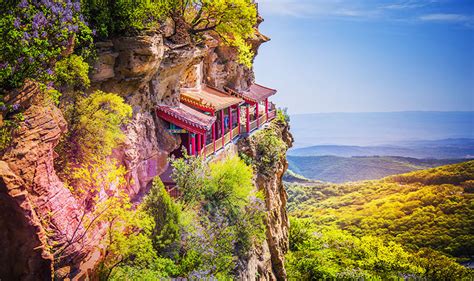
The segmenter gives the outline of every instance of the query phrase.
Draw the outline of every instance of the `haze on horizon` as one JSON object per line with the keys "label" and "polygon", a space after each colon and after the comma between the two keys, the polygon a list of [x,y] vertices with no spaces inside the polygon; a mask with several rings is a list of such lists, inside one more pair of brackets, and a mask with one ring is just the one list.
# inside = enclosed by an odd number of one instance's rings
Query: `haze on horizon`
{"label": "haze on horizon", "polygon": [[335,1],[327,0],[259,0],[259,9],[265,20],[260,27],[262,33],[272,38],[270,42],[263,44],[255,62],[257,82],[278,89],[280,93],[272,99],[281,107],[288,107],[290,114],[321,112],[450,111],[474,111],[474,0],[392,0],[382,1],[346,0]]}

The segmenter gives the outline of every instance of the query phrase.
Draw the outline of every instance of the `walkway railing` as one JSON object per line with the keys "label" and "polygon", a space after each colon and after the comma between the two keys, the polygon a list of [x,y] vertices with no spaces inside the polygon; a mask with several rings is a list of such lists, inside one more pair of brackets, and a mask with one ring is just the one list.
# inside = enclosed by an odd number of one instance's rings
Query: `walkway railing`
{"label": "walkway railing", "polygon": [[[214,141],[206,145],[201,152],[203,157],[205,158],[214,154],[214,151],[219,151],[221,149],[226,145],[231,142],[230,133],[230,132],[224,135],[224,145],[222,141],[222,137],[215,140],[215,150],[214,149]],[[250,123],[250,132],[251,132],[260,127],[266,123],[272,120],[276,117],[276,110],[275,109],[268,111],[268,119],[266,113],[259,117],[259,123],[256,119]],[[161,176],[164,183],[170,196],[177,198],[181,196],[180,192],[171,179],[171,173],[168,174],[166,180]],[[247,133],[246,128],[246,124],[241,124],[240,129],[240,135],[239,132],[239,127],[235,127],[232,131],[232,139],[235,139]],[[256,126],[258,122],[259,126]]]}
{"label": "walkway railing", "polygon": [[268,121],[269,121],[273,120],[276,116],[276,110],[272,110],[268,112]]}

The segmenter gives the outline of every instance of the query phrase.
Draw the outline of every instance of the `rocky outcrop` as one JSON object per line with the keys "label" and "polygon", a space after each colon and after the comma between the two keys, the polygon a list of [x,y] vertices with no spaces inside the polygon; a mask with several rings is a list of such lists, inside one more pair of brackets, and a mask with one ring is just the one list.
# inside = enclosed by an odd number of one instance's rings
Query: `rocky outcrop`
{"label": "rocky outcrop", "polygon": [[[285,268],[284,257],[288,250],[289,244],[289,222],[286,210],[287,198],[287,194],[283,185],[282,178],[289,165],[284,154],[279,161],[266,173],[261,173],[257,172],[255,175],[255,182],[258,189],[264,193],[267,213],[266,222],[266,233],[267,239],[261,247],[257,247],[248,262],[247,269],[241,275],[242,277],[249,276],[259,276],[265,280],[286,280],[287,276]],[[270,130],[285,143],[287,149],[291,147],[293,142],[293,138],[290,132],[288,123],[278,119],[275,119],[266,130]],[[258,159],[257,150],[259,138],[254,135],[240,140],[238,144],[240,152],[254,159]],[[251,278],[243,278],[249,280],[254,280]],[[257,275],[252,274],[256,271]]]}
{"label": "rocky outcrop", "polygon": [[126,137],[124,145],[115,151],[114,155],[127,169],[130,186],[129,193],[132,198],[145,192],[154,177],[164,172],[167,166],[167,159],[170,153],[179,147],[179,139],[167,133],[163,123],[155,117],[154,108],[159,104],[177,104],[179,100],[179,92],[182,78],[187,70],[193,68],[200,60],[204,53],[203,49],[198,48],[188,45],[178,46],[165,43],[166,39],[162,33],[155,32],[135,37],[120,37],[107,42],[99,42],[99,59],[95,66],[95,70],[92,75],[92,84],[91,91],[97,89],[115,93],[124,97],[127,103],[133,107],[133,117],[124,129]]}
{"label": "rocky outcrop", "polygon": [[[81,233],[82,227],[79,220],[81,209],[70,192],[59,179],[54,170],[54,148],[57,144],[62,133],[66,132],[66,123],[59,109],[46,100],[36,84],[27,83],[21,91],[12,93],[8,98],[11,103],[20,104],[24,109],[24,120],[17,131],[10,148],[2,155],[0,163],[0,198],[1,202],[0,225],[2,232],[0,242],[2,253],[0,257],[0,277],[5,280],[46,280],[51,278],[53,257],[48,248],[53,242],[57,245],[66,245],[75,237],[75,233]],[[84,240],[63,252],[64,261],[70,262],[74,259],[78,262],[80,248],[87,250],[87,241]]]}

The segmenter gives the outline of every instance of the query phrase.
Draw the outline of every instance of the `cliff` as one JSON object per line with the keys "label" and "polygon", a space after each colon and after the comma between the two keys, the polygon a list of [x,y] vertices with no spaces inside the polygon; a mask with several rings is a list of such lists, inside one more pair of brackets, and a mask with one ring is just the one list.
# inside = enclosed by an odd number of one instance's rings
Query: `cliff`
{"label": "cliff", "polygon": [[[266,240],[261,247],[257,247],[248,263],[245,271],[241,274],[241,278],[245,280],[254,280],[254,276],[259,276],[263,280],[286,280],[287,276],[285,268],[285,259],[284,257],[288,250],[289,242],[289,222],[286,209],[287,201],[287,194],[283,185],[282,178],[288,167],[288,163],[286,159],[286,151],[293,145],[293,138],[289,130],[289,125],[287,121],[277,118],[266,128],[262,131],[241,140],[238,142],[239,152],[253,159],[256,169],[255,182],[258,189],[264,193],[267,212],[266,222]],[[281,149],[272,164],[268,162],[264,164],[262,159],[268,157],[272,151],[266,151],[261,147],[268,145],[265,140],[269,135],[274,138],[281,140]]]}
{"label": "cliff", "polygon": [[[98,247],[101,237],[100,232],[88,236],[82,222],[87,213],[56,174],[54,168],[55,148],[60,138],[67,130],[67,125],[60,110],[43,96],[35,84],[29,82],[23,89],[10,95],[25,108],[25,119],[16,133],[10,148],[0,156],[0,227],[5,230],[1,233],[0,279],[47,280],[54,274],[59,279],[65,278],[80,279],[88,275],[100,259]],[[167,132],[162,121],[155,116],[154,109],[157,104],[176,104],[179,99],[179,88],[184,87],[197,87],[203,82],[219,88],[226,86],[237,89],[245,89],[254,79],[253,71],[237,63],[235,50],[219,45],[216,39],[209,36],[197,45],[187,42],[176,44],[171,39],[174,28],[165,25],[160,30],[143,34],[139,36],[114,38],[109,41],[96,43],[98,58],[90,77],[92,82],[90,91],[97,89],[118,94],[134,109],[132,119],[123,129],[127,138],[122,146],[114,150],[113,157],[127,168],[127,192],[133,201],[139,203],[142,197],[149,190],[152,179],[166,171],[168,154],[181,146],[179,140]],[[288,247],[288,220],[286,214],[286,195],[280,179],[288,166],[283,156],[271,176],[256,174],[256,185],[266,194],[267,220],[267,242],[257,248],[242,272],[242,279],[255,280],[259,276],[265,280],[285,279],[284,255]],[[251,137],[241,142],[248,145],[240,149],[251,156],[254,152],[255,140]],[[285,125],[280,124],[278,133],[290,146],[291,138]],[[269,40],[258,32],[252,42],[255,53],[261,43]],[[51,246],[62,245],[61,260],[57,260],[58,253],[51,253]]]}

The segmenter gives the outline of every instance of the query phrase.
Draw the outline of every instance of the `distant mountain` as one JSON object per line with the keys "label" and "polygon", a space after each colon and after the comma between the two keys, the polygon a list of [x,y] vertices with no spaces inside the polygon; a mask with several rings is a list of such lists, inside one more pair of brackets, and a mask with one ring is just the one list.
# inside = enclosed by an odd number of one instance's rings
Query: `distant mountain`
{"label": "distant mountain", "polygon": [[392,112],[376,113],[326,113],[291,115],[291,131],[295,139],[294,147],[298,148],[319,145],[349,145],[364,146],[397,145],[401,142],[409,141],[426,140],[474,138],[474,112]]}
{"label": "distant mountain", "polygon": [[474,157],[474,139],[467,139],[453,139],[422,141],[409,141],[399,142],[398,145],[374,146],[358,146],[336,145],[319,145],[293,149],[288,152],[288,155],[295,156],[338,156],[342,157],[363,156],[397,156],[417,158],[421,159],[425,158],[444,159],[464,158],[468,159]]}
{"label": "distant mountain", "polygon": [[309,179],[337,183],[341,183],[353,181],[379,179],[387,176],[409,172],[438,166],[466,161],[466,159],[419,159],[406,157],[392,156],[347,157],[331,156],[296,156],[288,155],[289,169],[295,173]]}

